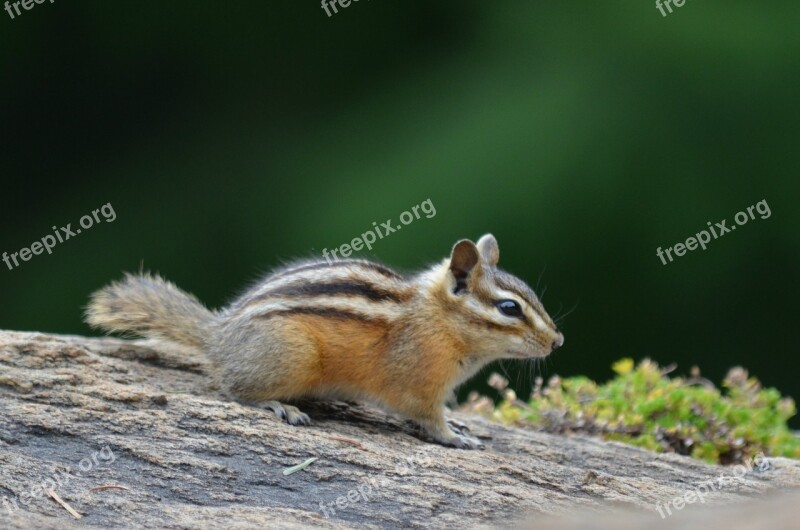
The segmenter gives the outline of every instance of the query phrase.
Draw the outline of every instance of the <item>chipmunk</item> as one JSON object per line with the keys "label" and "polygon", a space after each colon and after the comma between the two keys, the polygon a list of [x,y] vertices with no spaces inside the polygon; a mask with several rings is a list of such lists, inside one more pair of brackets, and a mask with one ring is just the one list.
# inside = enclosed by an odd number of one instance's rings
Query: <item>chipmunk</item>
{"label": "chipmunk", "polygon": [[202,350],[210,359],[223,390],[238,402],[267,408],[292,425],[309,425],[309,417],[296,407],[281,403],[302,398],[331,398],[368,401],[415,421],[439,444],[466,449],[483,448],[483,444],[457,426],[454,433],[444,415],[444,404],[455,388],[491,361],[502,358],[524,359],[545,357],[565,342],[531,288],[523,281],[497,268],[499,249],[496,239],[487,233],[477,243],[464,239],[455,244],[448,259],[407,278],[380,264],[362,259],[299,262],[270,274],[227,307],[217,311],[208,310],[196,298],[159,277],[146,274],[130,275],[92,294],[85,316],[91,326],[111,332],[130,332],[150,338],[170,341]]}

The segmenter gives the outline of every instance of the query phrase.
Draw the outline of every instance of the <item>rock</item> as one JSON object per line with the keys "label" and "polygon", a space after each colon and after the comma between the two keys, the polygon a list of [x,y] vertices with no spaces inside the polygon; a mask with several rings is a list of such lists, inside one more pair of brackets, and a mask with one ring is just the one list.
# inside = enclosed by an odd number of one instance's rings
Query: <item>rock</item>
{"label": "rock", "polygon": [[[270,411],[247,407],[220,397],[211,385],[204,359],[195,352],[145,341],[129,341],[0,331],[0,527],[5,528],[274,528],[335,528],[508,526],[533,521],[538,528],[622,527],[624,521],[638,522],[635,527],[693,521],[726,521],[725,528],[737,528],[760,521],[775,528],[796,518],[782,513],[794,508],[798,495],[774,504],[753,502],[747,517],[711,517],[706,507],[735,504],[734,510],[745,510],[743,502],[771,491],[800,487],[800,461],[776,458],[742,470],[709,465],[683,456],[661,454],[588,437],[566,437],[494,425],[476,416],[453,414],[488,445],[485,451],[458,451],[425,442],[410,424],[372,408],[337,402],[302,405],[314,423],[308,427],[293,427],[279,421]],[[50,489],[82,517],[79,521],[43,490]],[[286,476],[282,471],[316,456],[309,466]],[[704,482],[708,492],[688,503]],[[674,515],[659,516],[667,502]],[[588,512],[573,519],[563,515]]]}

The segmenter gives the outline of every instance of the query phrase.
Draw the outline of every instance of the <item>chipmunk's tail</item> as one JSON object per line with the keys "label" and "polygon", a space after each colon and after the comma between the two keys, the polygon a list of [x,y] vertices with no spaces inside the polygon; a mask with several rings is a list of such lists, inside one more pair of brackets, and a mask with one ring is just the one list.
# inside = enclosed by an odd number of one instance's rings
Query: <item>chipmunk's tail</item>
{"label": "chipmunk's tail", "polygon": [[216,322],[215,314],[203,306],[197,298],[181,290],[171,283],[156,275],[144,274],[127,274],[122,280],[114,282],[92,294],[85,313],[85,321],[93,327],[110,332],[130,333],[149,338],[166,340],[189,346],[206,349],[213,324]]}

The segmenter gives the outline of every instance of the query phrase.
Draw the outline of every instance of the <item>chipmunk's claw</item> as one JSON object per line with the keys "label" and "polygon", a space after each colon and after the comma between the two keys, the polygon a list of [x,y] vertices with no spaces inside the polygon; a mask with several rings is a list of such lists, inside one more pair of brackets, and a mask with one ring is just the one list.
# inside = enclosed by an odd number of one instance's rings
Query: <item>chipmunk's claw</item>
{"label": "chipmunk's claw", "polygon": [[455,432],[453,437],[444,442],[444,444],[455,448],[468,450],[481,449],[481,450],[485,449],[485,445],[480,440],[460,434],[455,434]]}
{"label": "chipmunk's claw", "polygon": [[281,419],[294,426],[301,425],[307,426],[311,424],[310,417],[298,408],[294,406],[282,404],[278,401],[270,401],[263,404],[264,407],[271,410]]}
{"label": "chipmunk's claw", "polygon": [[465,424],[453,419],[447,419],[446,421],[449,426],[458,433],[463,435],[467,435],[470,431],[469,427]]}

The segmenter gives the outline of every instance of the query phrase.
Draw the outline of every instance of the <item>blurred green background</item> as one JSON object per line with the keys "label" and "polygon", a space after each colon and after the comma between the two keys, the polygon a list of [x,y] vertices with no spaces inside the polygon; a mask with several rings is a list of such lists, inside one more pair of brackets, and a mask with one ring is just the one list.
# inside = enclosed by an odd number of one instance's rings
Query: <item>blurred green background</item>
{"label": "blurred green background", "polygon": [[[493,232],[501,244],[501,266],[546,290],[544,302],[551,314],[571,312],[561,323],[567,344],[535,372],[608,379],[612,360],[627,356],[677,364],[681,373],[696,364],[716,383],[730,366],[741,365],[786,394],[800,397],[800,361],[796,326],[800,256],[798,163],[800,158],[800,5],[795,2],[690,2],[664,18],[652,2],[360,1],[328,18],[318,2],[45,2],[13,19],[0,11],[2,197],[0,251],[14,252],[109,202],[118,215],[10,271],[0,262],[0,328],[86,334],[80,313],[89,293],[128,270],[155,269],[214,307],[223,304],[261,273],[286,260],[321,253],[430,198],[437,212],[378,242],[367,254],[409,271],[444,257],[457,239]],[[656,255],[656,247],[669,247],[766,198],[773,216],[755,220],[664,267]],[[506,361],[513,386],[526,393],[531,367]],[[488,370],[472,383],[481,389]]]}

